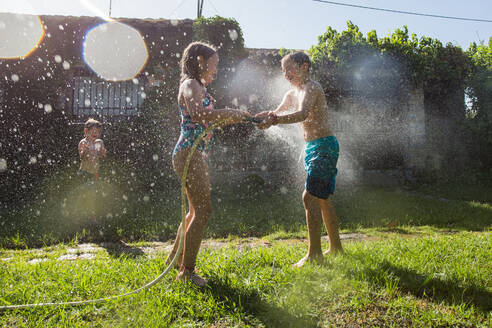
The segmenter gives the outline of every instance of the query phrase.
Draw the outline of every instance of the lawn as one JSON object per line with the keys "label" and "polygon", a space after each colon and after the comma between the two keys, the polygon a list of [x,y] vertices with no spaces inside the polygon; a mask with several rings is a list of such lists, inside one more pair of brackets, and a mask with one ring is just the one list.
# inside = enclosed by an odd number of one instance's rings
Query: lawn
{"label": "lawn", "polygon": [[[27,310],[4,311],[0,316],[0,326],[11,327],[373,327],[490,327],[492,323],[492,205],[478,201],[441,199],[403,190],[365,188],[355,189],[341,188],[335,199],[343,233],[357,234],[359,238],[344,241],[345,255],[327,258],[324,265],[311,264],[299,270],[290,266],[305,254],[307,247],[303,213],[299,197],[294,190],[288,192],[256,195],[214,191],[215,212],[208,229],[206,245],[199,254],[197,267],[209,280],[208,288],[200,289],[175,281],[175,270],[165,277],[161,283],[140,294],[102,304],[77,307],[38,308]],[[0,251],[0,296],[0,304],[52,302],[98,298],[126,292],[139,287],[157,276],[165,267],[166,247],[155,247],[151,240],[158,239],[163,227],[167,227],[170,237],[175,226],[147,218],[138,225],[142,238],[128,241],[130,246],[124,249],[108,247],[94,249],[90,257],[81,256],[76,260],[59,260],[72,254],[79,240],[71,239],[64,243],[52,243],[40,249],[12,249],[6,243]],[[117,228],[124,237],[131,233],[137,236],[132,222],[121,221]],[[19,233],[18,245],[26,245]],[[143,251],[152,247],[156,249],[152,252]]]}

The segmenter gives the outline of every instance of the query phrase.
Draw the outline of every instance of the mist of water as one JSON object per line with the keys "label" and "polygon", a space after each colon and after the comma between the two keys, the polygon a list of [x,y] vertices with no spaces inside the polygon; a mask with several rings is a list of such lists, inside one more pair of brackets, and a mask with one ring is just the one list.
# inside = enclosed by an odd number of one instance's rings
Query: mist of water
{"label": "mist of water", "polygon": [[[404,77],[400,73],[396,63],[383,58],[364,58],[345,82],[363,96],[346,97],[335,106],[328,98],[330,116],[330,125],[340,143],[340,158],[337,166],[339,170],[338,181],[353,184],[359,184],[364,170],[402,169],[415,163],[415,150],[423,144],[425,129],[424,124],[423,95],[413,89],[397,90],[404,87]],[[245,61],[236,68],[234,77],[228,89],[234,104],[247,108],[253,113],[275,109],[290,86],[281,73],[280,69],[264,63],[265,65]],[[300,123],[289,125],[279,125],[271,127],[262,134],[267,142],[261,146],[261,139],[256,139],[258,150],[271,154],[271,158],[259,157],[267,162],[275,160],[275,151],[265,148],[277,145],[287,158],[284,168],[298,180],[302,180],[304,176],[303,160],[305,143]],[[377,81],[384,81],[386,79],[387,85],[377,85]]]}

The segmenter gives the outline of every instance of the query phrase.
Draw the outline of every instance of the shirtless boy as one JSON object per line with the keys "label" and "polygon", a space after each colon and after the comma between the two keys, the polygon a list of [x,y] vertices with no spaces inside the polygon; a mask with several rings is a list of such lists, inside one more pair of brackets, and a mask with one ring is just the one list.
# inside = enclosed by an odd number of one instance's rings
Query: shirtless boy
{"label": "shirtless boy", "polygon": [[[309,56],[303,52],[295,52],[285,56],[281,63],[284,76],[292,85],[292,89],[285,94],[281,103],[274,111],[261,112],[255,116],[264,120],[258,127],[265,129],[272,125],[283,124],[301,123],[306,144],[305,155],[305,168],[307,175],[304,191],[302,197],[305,210],[309,241],[309,248],[306,255],[293,266],[300,267],[310,261],[323,262],[323,256],[321,248],[321,222],[323,221],[329,237],[330,247],[326,254],[334,254],[343,252],[339,234],[338,219],[330,197],[334,192],[337,172],[336,166],[339,153],[339,147],[337,139],[333,134],[328,122],[328,108],[323,90],[319,83],[310,79],[309,72],[311,64]],[[293,109],[292,113],[281,113]]]}

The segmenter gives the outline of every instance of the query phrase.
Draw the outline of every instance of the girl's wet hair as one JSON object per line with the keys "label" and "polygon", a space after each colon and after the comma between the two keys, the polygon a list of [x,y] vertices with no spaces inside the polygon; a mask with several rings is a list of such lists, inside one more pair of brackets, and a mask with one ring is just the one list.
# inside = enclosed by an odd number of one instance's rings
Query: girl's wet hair
{"label": "girl's wet hair", "polygon": [[286,60],[291,60],[299,66],[300,66],[305,63],[309,64],[308,65],[308,69],[310,69],[311,65],[311,61],[308,55],[304,52],[300,51],[296,51],[289,54],[288,54],[282,58],[282,63]]}
{"label": "girl's wet hair", "polygon": [[184,82],[186,79],[191,78],[197,80],[201,85],[202,83],[200,77],[200,70],[198,62],[198,57],[202,56],[205,61],[207,60],[215,54],[216,54],[216,50],[213,46],[203,42],[192,42],[184,50],[180,64],[181,68],[181,79],[180,83]]}

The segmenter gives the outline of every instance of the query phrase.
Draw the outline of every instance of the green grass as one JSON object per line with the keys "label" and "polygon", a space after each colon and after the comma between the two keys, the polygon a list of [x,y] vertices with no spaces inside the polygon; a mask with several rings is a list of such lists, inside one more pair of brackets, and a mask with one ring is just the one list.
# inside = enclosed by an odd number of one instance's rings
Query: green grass
{"label": "green grass", "polygon": [[[129,242],[136,241],[168,240],[173,238],[180,220],[180,200],[175,195],[147,202],[136,197],[122,197],[126,194],[115,191],[112,199],[103,199],[104,206],[99,214],[97,224],[91,223],[87,216],[67,214],[67,207],[55,197],[51,201],[16,211],[0,214],[0,247],[15,248],[38,247],[60,243],[113,241],[122,239]],[[340,220],[340,226],[343,231],[353,231],[370,228],[383,229],[387,226],[431,226],[439,229],[485,231],[490,230],[492,226],[492,205],[484,202],[461,200],[443,200],[438,197],[431,197],[414,194],[396,189],[374,188],[358,188],[342,187],[337,190],[334,201]],[[214,211],[207,230],[207,238],[216,238],[262,236],[275,233],[283,233],[287,235],[298,235],[305,230],[304,211],[299,190],[292,188],[285,194],[275,190],[262,190],[256,193],[243,189],[222,187],[213,191],[213,205]],[[492,187],[486,190],[492,195]]]}
{"label": "green grass", "polygon": [[[202,290],[174,281],[175,272],[165,277],[163,282],[144,293],[104,304],[70,308],[46,308],[3,312],[0,318],[0,326],[11,327],[280,327],[359,327],[366,326],[389,327],[487,327],[491,324],[492,298],[492,241],[490,233],[461,232],[454,234],[428,232],[419,238],[404,238],[398,234],[388,234],[383,239],[345,243],[345,256],[329,258],[324,266],[310,265],[301,269],[294,269],[290,266],[306,252],[306,243],[275,240],[270,247],[227,247],[218,249],[208,248],[201,251],[198,261],[199,270],[209,278],[209,286]],[[165,254],[160,253],[156,258],[119,256],[99,251],[95,260],[63,261],[55,259],[66,251],[64,246],[44,250],[46,262],[27,264],[31,251],[1,250],[0,257],[13,256],[2,265],[0,273],[0,300],[1,304],[78,300],[102,297],[125,292],[140,286],[159,274],[164,266]]]}
{"label": "green grass", "polygon": [[484,179],[479,179],[474,183],[462,183],[458,182],[452,183],[443,183],[419,186],[415,189],[419,192],[453,200],[459,200],[480,202],[485,203],[492,203],[492,194],[490,191],[492,188],[492,182]]}
{"label": "green grass", "polygon": [[[166,276],[161,283],[144,293],[103,304],[78,307],[42,308],[0,312],[0,326],[6,327],[492,327],[492,206],[486,202],[467,199],[442,200],[440,195],[430,197],[395,189],[373,188],[339,188],[334,201],[339,215],[342,232],[358,232],[368,237],[363,240],[344,242],[346,255],[328,259],[324,266],[310,265],[299,270],[290,266],[307,252],[306,231],[300,191],[293,189],[284,194],[274,190],[255,192],[222,188],[213,190],[214,212],[207,230],[207,238],[219,238],[229,246],[201,249],[197,267],[210,281],[209,287],[202,290],[175,281],[175,270]],[[179,201],[146,202],[130,198],[111,216],[104,216],[103,225],[96,229],[62,215],[56,201],[40,208],[40,214],[26,209],[14,215],[1,217],[3,224],[0,236],[0,304],[10,304],[83,300],[125,293],[150,281],[163,270],[166,254],[162,250],[151,256],[139,249],[153,240],[171,240],[179,221]],[[134,241],[129,249],[102,248],[95,252],[94,259],[59,262],[58,257],[70,254],[79,242],[103,240],[109,237]],[[44,244],[43,249],[25,248]]]}

